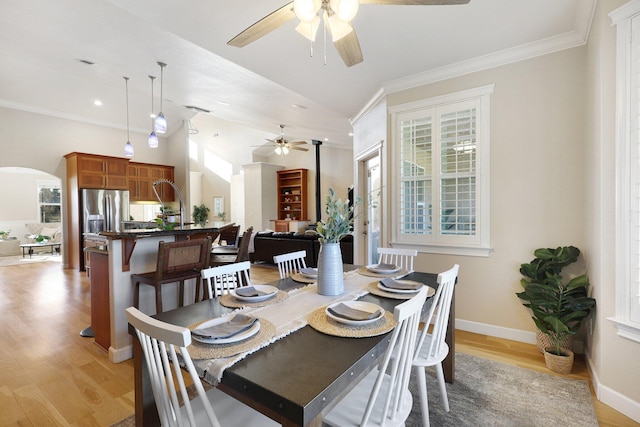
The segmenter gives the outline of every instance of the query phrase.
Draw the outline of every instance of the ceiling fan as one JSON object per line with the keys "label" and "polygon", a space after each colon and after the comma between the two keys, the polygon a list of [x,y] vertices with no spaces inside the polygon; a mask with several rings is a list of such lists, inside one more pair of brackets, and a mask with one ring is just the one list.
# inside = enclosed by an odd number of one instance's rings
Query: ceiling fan
{"label": "ceiling fan", "polygon": [[308,143],[305,141],[289,141],[285,139],[284,134],[284,130],[285,124],[280,124],[281,132],[280,137],[273,139],[266,139],[274,144],[274,149],[276,154],[280,155],[284,155],[288,154],[290,150],[307,151],[309,149],[300,146]]}
{"label": "ceiling fan", "polygon": [[349,67],[362,62],[363,58],[359,41],[351,23],[358,11],[359,3],[368,4],[407,5],[450,5],[467,4],[471,0],[293,0],[258,21],[227,42],[230,46],[242,47],[264,36],[295,17],[301,21],[296,27],[297,31],[313,42],[315,39],[318,28],[322,22],[329,33],[336,48],[345,64]]}

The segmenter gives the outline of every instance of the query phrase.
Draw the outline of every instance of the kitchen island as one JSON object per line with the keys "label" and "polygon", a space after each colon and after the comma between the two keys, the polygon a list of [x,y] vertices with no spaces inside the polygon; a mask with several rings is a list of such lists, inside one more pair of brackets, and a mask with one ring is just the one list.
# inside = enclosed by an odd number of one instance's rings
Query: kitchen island
{"label": "kitchen island", "polygon": [[[132,358],[132,338],[128,331],[128,325],[125,309],[133,305],[134,287],[131,282],[131,274],[156,271],[158,247],[160,241],[168,242],[202,238],[209,236],[214,240],[225,223],[216,224],[209,226],[192,226],[176,227],[172,230],[150,229],[137,229],[120,232],[100,232],[107,238],[108,266],[110,345],[108,349],[110,362],[117,363]],[[140,288],[140,310],[149,315],[155,314],[155,296],[154,289],[148,285]],[[178,283],[162,286],[162,295],[165,311],[177,307]],[[195,279],[185,283],[185,294],[190,295],[195,295]],[[193,303],[186,299],[185,304]]]}

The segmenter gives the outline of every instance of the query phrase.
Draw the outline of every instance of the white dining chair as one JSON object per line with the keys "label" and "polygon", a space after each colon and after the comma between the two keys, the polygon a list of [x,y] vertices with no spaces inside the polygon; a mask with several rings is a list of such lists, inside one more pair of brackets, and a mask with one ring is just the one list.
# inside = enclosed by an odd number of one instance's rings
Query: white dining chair
{"label": "white dining chair", "polygon": [[379,247],[377,250],[379,257],[378,263],[392,264],[397,266],[410,272],[414,271],[414,259],[417,255],[418,251],[414,249],[394,248]]}
{"label": "white dining chair", "polygon": [[[413,363],[418,382],[423,423],[424,427],[429,427],[429,416],[426,380],[426,368],[434,365],[444,409],[449,413],[449,406],[444,377],[442,363],[449,353],[449,348],[445,340],[454,289],[460,265],[456,264],[449,270],[439,274],[437,279],[438,288],[432,299],[432,303],[424,322],[424,327],[420,336],[416,353]],[[433,326],[430,333],[429,327],[432,322]]]}
{"label": "white dining chair", "polygon": [[215,298],[220,295],[226,294],[232,289],[244,286],[250,286],[250,261],[243,261],[245,262],[234,263],[215,267],[211,267],[201,270],[201,276],[203,281],[206,294],[205,298]]}
{"label": "white dining chair", "polygon": [[421,310],[426,300],[428,289],[424,286],[417,295],[394,308],[394,318],[397,322],[382,360],[379,364],[356,384],[323,418],[323,424],[335,427],[356,426],[403,426],[411,410],[413,401],[412,396],[408,388],[412,362],[416,345]]}
{"label": "white dining chair", "polygon": [[274,256],[273,258],[274,262],[278,267],[281,279],[288,277],[295,273],[299,272],[301,268],[306,268],[306,264],[305,260],[306,256],[306,250],[298,251]]}
{"label": "white dining chair", "polygon": [[[210,426],[214,427],[227,426],[242,426],[263,427],[280,425],[257,411],[215,388],[205,391],[188,351],[187,347],[191,344],[191,335],[188,328],[168,324],[148,316],[133,307],[128,307],[126,312],[129,323],[134,327],[144,353],[155,401],[162,426],[186,426],[195,427]],[[181,366],[181,361],[191,377],[197,396],[190,401]],[[181,407],[179,399],[184,403]]]}

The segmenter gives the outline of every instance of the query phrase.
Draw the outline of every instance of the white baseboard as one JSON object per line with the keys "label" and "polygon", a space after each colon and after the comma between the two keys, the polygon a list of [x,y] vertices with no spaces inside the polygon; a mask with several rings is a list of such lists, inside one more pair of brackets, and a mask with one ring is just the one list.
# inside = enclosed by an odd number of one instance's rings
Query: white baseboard
{"label": "white baseboard", "polygon": [[132,358],[133,356],[133,345],[128,345],[130,346],[123,347],[116,350],[112,345],[109,349],[109,360],[113,363],[119,363]]}
{"label": "white baseboard", "polygon": [[[574,341],[574,351],[577,353],[584,353],[587,365],[596,394],[598,400],[637,422],[640,422],[640,402],[634,401],[612,389],[601,384],[597,375],[594,370],[588,353],[584,351],[584,343],[581,341]],[[536,336],[535,332],[526,331],[469,321],[460,319],[455,319],[455,325],[456,329],[520,342],[532,344],[536,344]]]}

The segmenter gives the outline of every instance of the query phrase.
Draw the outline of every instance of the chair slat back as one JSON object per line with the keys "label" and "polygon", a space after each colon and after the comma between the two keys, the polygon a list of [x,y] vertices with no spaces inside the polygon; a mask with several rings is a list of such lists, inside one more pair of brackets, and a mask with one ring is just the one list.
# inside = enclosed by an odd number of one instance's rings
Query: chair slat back
{"label": "chair slat back", "polygon": [[208,266],[209,262],[211,243],[211,237],[202,239],[188,240],[173,242],[168,242],[160,241],[159,244],[156,273],[161,275],[182,272],[192,270],[200,270]]}
{"label": "chair slat back", "polygon": [[[420,348],[428,335],[431,335],[428,351],[425,353],[425,357],[430,358],[438,354],[445,344],[446,332],[448,324],[452,298],[460,265],[455,264],[452,268],[439,274],[437,280],[439,286],[433,298],[431,306],[425,320],[424,318],[425,325],[416,348]],[[431,323],[433,323],[432,331],[429,333],[428,328]]]}
{"label": "chair slat back", "polygon": [[215,298],[220,295],[226,294],[232,289],[244,286],[250,286],[250,261],[243,261],[245,262],[234,263],[215,267],[211,267],[201,270],[201,276],[204,282],[204,286],[208,293],[208,298]]}
{"label": "chair slat back", "polygon": [[[149,373],[154,397],[162,426],[186,426],[197,427],[194,414],[182,374],[180,363],[176,350],[178,348],[182,359],[192,380],[211,426],[216,427],[221,426],[210,404],[187,349],[191,342],[191,337],[189,329],[165,323],[144,314],[133,307],[128,307],[126,312],[129,323],[134,327],[142,348]],[[179,398],[184,406],[181,410]],[[182,419],[185,412],[188,419]]]}
{"label": "chair slat back", "polygon": [[379,256],[379,263],[386,263],[395,265],[410,272],[414,271],[414,259],[417,255],[417,250],[400,248],[386,248],[382,247],[377,249],[377,252]]}
{"label": "chair slat back", "polygon": [[274,262],[278,267],[281,279],[288,277],[295,273],[299,272],[301,268],[306,268],[306,250],[299,251],[278,255],[273,257]]}
{"label": "chair slat back", "polygon": [[408,390],[411,370],[415,350],[421,311],[426,300],[428,291],[427,287],[423,287],[417,295],[403,303],[396,306],[394,310],[394,317],[397,322],[382,361],[378,367],[379,371],[376,381],[372,390],[360,425],[366,425],[369,419],[380,390],[386,372],[390,372],[391,381],[385,401],[379,425],[384,425],[385,418],[394,419],[400,411],[402,403]]}

